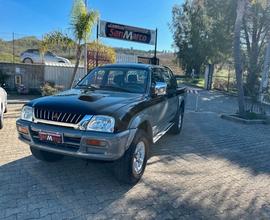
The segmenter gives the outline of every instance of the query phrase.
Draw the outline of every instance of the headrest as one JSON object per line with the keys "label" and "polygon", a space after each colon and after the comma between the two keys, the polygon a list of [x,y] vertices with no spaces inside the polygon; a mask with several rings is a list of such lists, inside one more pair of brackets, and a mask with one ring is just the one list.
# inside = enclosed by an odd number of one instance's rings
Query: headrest
{"label": "headrest", "polygon": [[128,82],[131,83],[137,83],[137,75],[129,75],[128,78]]}

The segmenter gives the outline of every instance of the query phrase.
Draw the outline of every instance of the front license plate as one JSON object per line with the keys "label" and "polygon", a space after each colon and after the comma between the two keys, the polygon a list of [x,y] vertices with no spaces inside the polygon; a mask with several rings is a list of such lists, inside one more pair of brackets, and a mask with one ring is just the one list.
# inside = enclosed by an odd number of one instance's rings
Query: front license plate
{"label": "front license plate", "polygon": [[60,143],[62,143],[62,135],[57,133],[51,133],[43,132],[39,132],[39,139],[42,141],[46,141],[59,144]]}

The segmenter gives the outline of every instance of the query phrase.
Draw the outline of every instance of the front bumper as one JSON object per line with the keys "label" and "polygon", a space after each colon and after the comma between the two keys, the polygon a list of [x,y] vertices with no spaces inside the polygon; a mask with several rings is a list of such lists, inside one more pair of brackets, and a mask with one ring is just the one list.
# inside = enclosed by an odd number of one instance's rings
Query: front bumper
{"label": "front bumper", "polygon": [[[88,159],[102,160],[109,161],[113,161],[119,159],[123,155],[130,145],[136,133],[136,129],[130,129],[122,132],[116,133],[107,133],[88,131],[82,131],[71,128],[57,126],[30,122],[18,119],[16,123],[19,135],[19,139],[24,142],[28,144],[32,147],[42,150],[65,155]],[[63,138],[63,142],[60,144],[56,144],[39,140],[38,134],[40,131],[45,132],[62,134]],[[101,146],[96,146],[87,144],[87,140],[95,140],[102,141],[103,145]]]}

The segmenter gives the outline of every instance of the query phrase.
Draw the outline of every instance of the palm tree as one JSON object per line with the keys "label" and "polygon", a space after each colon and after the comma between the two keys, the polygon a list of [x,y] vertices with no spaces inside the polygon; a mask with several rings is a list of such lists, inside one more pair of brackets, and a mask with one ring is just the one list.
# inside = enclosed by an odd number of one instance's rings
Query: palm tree
{"label": "palm tree", "polygon": [[74,37],[77,45],[76,46],[76,61],[70,84],[70,88],[72,87],[76,74],[79,65],[82,49],[82,41],[86,42],[89,37],[91,33],[92,28],[96,22],[98,18],[98,12],[93,10],[89,11],[88,11],[86,6],[83,0],[74,0],[74,2],[71,15],[71,28],[73,31]]}
{"label": "palm tree", "polygon": [[245,12],[247,1],[248,0],[238,0],[237,5],[237,15],[235,23],[234,32],[234,54],[235,68],[237,84],[238,93],[238,97],[239,113],[241,116],[245,115],[245,102],[244,98],[243,81],[243,71],[241,53],[241,39],[240,41],[241,33],[241,28],[243,21],[243,19]]}

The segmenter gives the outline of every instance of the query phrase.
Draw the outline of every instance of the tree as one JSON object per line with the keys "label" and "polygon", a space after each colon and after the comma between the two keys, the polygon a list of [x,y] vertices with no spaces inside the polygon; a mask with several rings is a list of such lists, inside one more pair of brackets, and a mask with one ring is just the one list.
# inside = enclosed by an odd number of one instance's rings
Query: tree
{"label": "tree", "polygon": [[206,15],[207,23],[209,26],[207,41],[208,54],[207,59],[208,63],[213,64],[225,63],[231,60],[232,55],[233,51],[232,49],[233,33],[235,18],[236,4],[236,0],[205,0],[204,4],[204,8]]}
{"label": "tree", "polygon": [[39,48],[42,59],[43,62],[44,60],[44,54],[49,50],[56,48],[56,47],[65,51],[66,50],[73,47],[75,43],[68,35],[59,31],[53,31],[44,35],[43,39],[40,41]]}
{"label": "tree", "polygon": [[270,37],[268,37],[268,43],[265,52],[264,62],[264,66],[261,79],[260,88],[260,101],[262,102],[264,98],[265,93],[267,93],[269,81],[270,62]]}
{"label": "tree", "polygon": [[98,18],[98,12],[93,10],[89,11],[87,9],[83,1],[84,0],[74,0],[74,2],[71,15],[71,29],[72,29],[76,44],[76,61],[70,84],[71,88],[73,83],[79,64],[82,50],[82,44],[83,40],[86,42],[90,35],[92,28],[97,20]]}
{"label": "tree", "polygon": [[243,24],[243,37],[242,42],[244,43],[243,48],[244,55],[246,56],[246,60],[245,65],[247,69],[247,81],[245,86],[245,90],[248,96],[253,97],[255,101],[258,97],[259,89],[259,78],[260,74],[263,70],[263,61],[264,53],[268,38],[267,36],[270,34],[270,4],[265,0],[255,0],[248,2]]}
{"label": "tree", "polygon": [[110,47],[105,45],[98,41],[93,41],[95,42],[88,43],[87,47],[89,52],[92,54],[92,62],[89,62],[88,65],[88,69],[93,68],[98,64],[99,65],[110,63],[115,63],[116,59],[116,53],[114,49]]}
{"label": "tree", "polygon": [[193,68],[197,72],[202,72],[205,65],[211,64],[211,70],[214,64],[226,62],[232,55],[232,47],[231,43],[233,40],[233,30],[235,18],[235,11],[236,5],[234,0],[226,0],[228,1],[220,0],[186,0],[182,6],[174,5],[172,13],[173,17],[171,27],[172,33],[173,31],[174,45],[177,50],[177,56],[183,69],[190,73]]}
{"label": "tree", "polygon": [[238,0],[237,3],[237,10],[235,23],[234,30],[234,58],[235,68],[236,78],[237,82],[238,96],[239,114],[243,116],[244,114],[245,116],[245,106],[243,84],[243,68],[241,54],[241,28],[243,21],[243,17],[244,17],[247,0]]}
{"label": "tree", "polygon": [[207,55],[206,54],[207,49],[205,44],[207,35],[205,35],[207,27],[204,17],[202,5],[194,5],[192,1],[186,1],[182,6],[178,5],[174,5],[172,12],[172,22],[170,26],[173,33],[174,42],[174,46],[177,50],[177,57],[180,64],[187,74],[191,74],[193,68],[196,73],[201,73],[204,62],[205,63]]}

